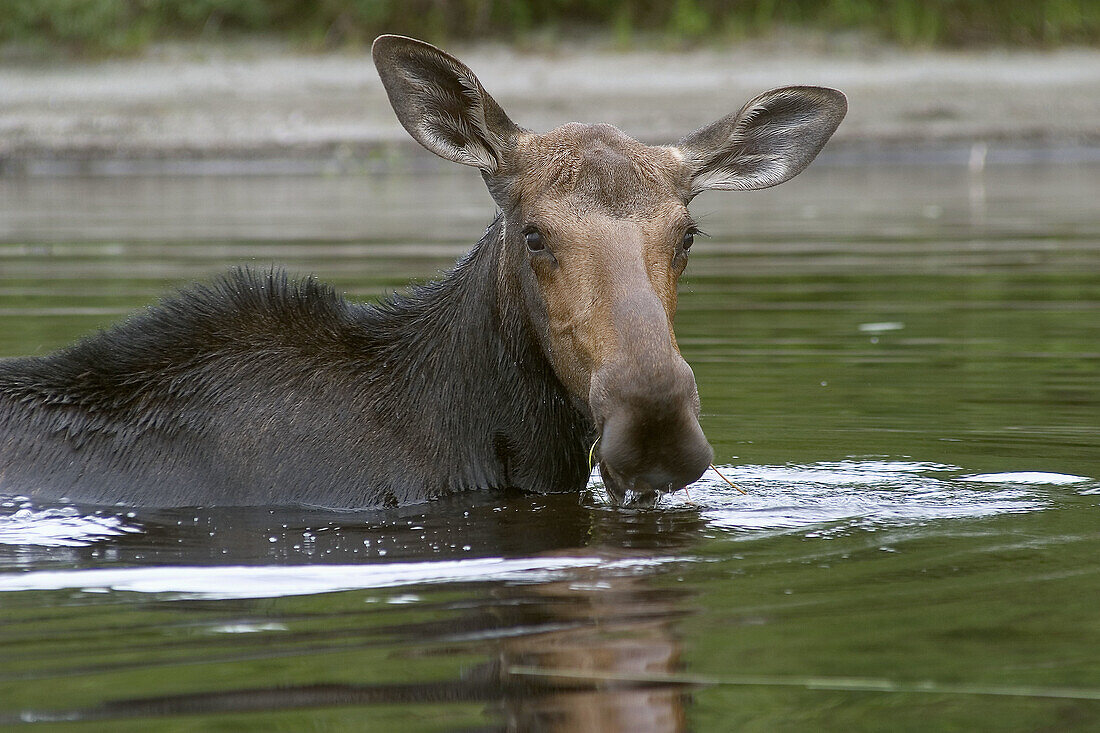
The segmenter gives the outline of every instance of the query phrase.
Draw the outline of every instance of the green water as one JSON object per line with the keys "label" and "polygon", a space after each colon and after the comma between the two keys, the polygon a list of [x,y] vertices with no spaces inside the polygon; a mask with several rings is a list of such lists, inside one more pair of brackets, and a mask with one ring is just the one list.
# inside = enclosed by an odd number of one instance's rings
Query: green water
{"label": "green water", "polygon": [[[751,194],[705,194],[692,207],[711,237],[697,243],[683,286],[676,334],[697,375],[707,433],[722,471],[747,493],[743,496],[712,473],[653,512],[623,513],[607,507],[596,479],[583,497],[472,496],[385,512],[332,514],[283,509],[110,511],[0,501],[0,726],[41,730],[776,731],[843,730],[1092,731],[1100,727],[1100,285],[1100,164],[999,163],[976,175],[960,165],[846,165],[825,161],[782,188]],[[476,176],[425,169],[414,173],[326,178],[0,179],[0,355],[43,353],[117,320],[160,294],[243,261],[313,273],[366,300],[442,270],[478,237],[493,213]]]}

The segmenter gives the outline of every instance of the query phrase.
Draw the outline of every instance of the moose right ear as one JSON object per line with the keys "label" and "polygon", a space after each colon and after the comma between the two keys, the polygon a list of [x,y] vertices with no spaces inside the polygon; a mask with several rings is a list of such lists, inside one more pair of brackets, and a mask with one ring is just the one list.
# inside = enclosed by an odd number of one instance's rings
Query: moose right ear
{"label": "moose right ear", "polygon": [[737,190],[757,189],[777,185],[797,175],[814,159],[837,128],[848,110],[845,96],[835,89],[802,86],[775,89],[756,96],[739,111],[688,135],[677,144],[692,181],[691,196],[708,189]]}
{"label": "moose right ear", "polygon": [[486,91],[470,69],[453,57],[428,43],[397,35],[383,35],[376,39],[372,48],[373,58],[392,106],[400,122],[413,138],[430,151],[448,160],[478,168],[490,176],[497,172],[522,129],[515,125]]}

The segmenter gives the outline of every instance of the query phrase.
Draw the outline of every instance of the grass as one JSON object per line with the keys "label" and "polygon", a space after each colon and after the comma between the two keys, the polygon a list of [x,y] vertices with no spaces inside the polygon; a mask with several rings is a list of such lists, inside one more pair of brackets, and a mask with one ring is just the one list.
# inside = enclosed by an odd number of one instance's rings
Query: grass
{"label": "grass", "polygon": [[442,43],[458,39],[522,41],[533,36],[568,37],[582,29],[607,36],[623,47],[659,35],[672,45],[762,36],[780,27],[793,27],[832,32],[856,32],[908,46],[1021,45],[1035,47],[1100,43],[1100,3],[1090,0],[884,0],[606,0],[5,0],[0,19],[0,41],[49,54],[110,55],[138,52],[150,43],[163,40],[233,38],[248,34],[286,38],[312,49],[364,47],[379,33],[398,32]]}

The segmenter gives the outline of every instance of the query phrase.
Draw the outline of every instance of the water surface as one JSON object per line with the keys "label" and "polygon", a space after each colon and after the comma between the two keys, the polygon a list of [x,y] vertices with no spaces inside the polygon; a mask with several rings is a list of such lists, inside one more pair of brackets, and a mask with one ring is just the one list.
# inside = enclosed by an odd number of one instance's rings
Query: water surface
{"label": "water surface", "polygon": [[[751,194],[703,194],[692,208],[711,238],[698,241],[683,285],[676,333],[699,383],[704,423],[719,469],[744,495],[713,472],[650,512],[622,512],[608,507],[596,474],[583,496],[472,495],[388,511],[343,513],[272,507],[144,510],[36,504],[9,496],[0,506],[0,725],[45,730],[376,730],[749,731],[966,729],[1092,731],[1100,724],[1100,257],[1100,164],[1004,162],[974,174],[963,165],[846,165],[826,160],[787,185]],[[243,262],[315,274],[367,301],[444,269],[481,234],[493,212],[476,174],[426,168],[329,177],[0,178],[0,355],[45,353],[155,300],[161,294]]]}

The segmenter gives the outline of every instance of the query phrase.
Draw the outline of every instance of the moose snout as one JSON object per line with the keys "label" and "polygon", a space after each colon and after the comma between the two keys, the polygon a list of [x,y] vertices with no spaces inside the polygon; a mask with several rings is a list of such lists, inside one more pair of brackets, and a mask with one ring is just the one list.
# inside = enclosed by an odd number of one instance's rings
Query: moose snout
{"label": "moose snout", "polygon": [[713,452],[698,422],[698,397],[693,374],[685,362],[677,356],[675,362],[654,375],[641,374],[625,365],[600,370],[593,380],[591,402],[595,419],[601,430],[599,447],[601,473],[605,487],[616,504],[653,505],[660,493],[679,490],[698,479],[712,462]]}

